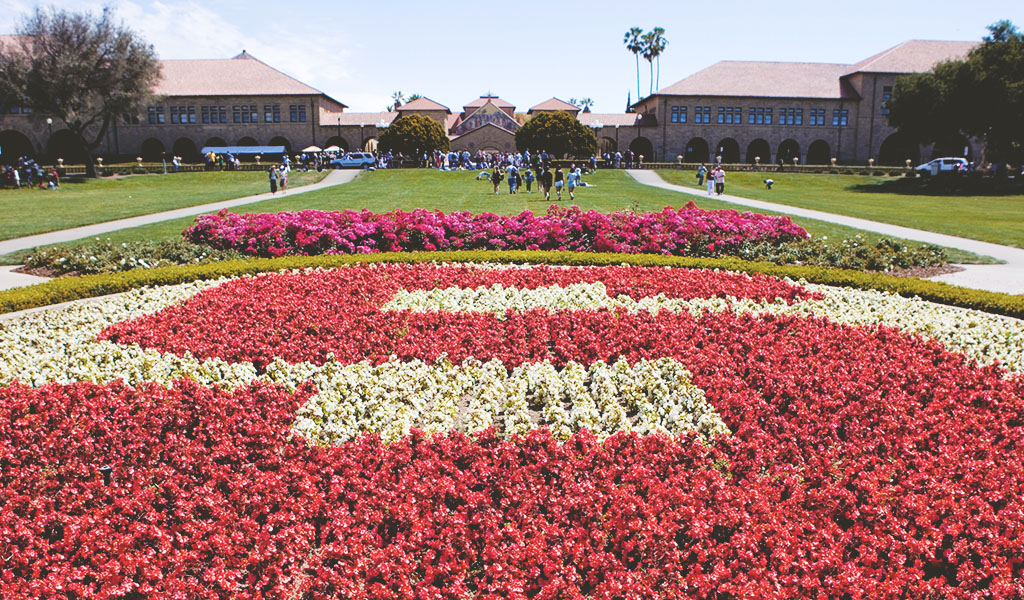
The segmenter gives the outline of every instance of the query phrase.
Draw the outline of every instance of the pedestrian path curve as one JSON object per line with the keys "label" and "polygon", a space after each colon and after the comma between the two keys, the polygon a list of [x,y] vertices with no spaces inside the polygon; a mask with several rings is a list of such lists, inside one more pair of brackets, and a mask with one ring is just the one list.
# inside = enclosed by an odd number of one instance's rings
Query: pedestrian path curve
{"label": "pedestrian path curve", "polygon": [[[775,203],[722,194],[714,196],[715,200],[731,203],[757,209],[828,222],[895,237],[958,249],[1004,261],[1002,265],[956,265],[965,269],[960,272],[937,276],[930,279],[964,287],[1014,294],[1024,294],[1024,249],[883,223],[874,221]],[[697,189],[668,183],[652,170],[631,169],[626,171],[633,179],[642,184],[699,197],[707,197],[706,193]]]}

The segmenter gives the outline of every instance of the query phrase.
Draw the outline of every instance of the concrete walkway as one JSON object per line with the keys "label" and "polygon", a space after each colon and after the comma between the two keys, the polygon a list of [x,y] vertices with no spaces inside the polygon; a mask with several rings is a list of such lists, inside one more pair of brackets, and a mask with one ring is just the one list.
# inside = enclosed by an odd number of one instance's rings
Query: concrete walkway
{"label": "concrete walkway", "polygon": [[47,245],[71,241],[83,238],[96,236],[118,230],[140,226],[178,218],[217,212],[223,209],[281,197],[292,196],[350,182],[363,171],[357,170],[332,170],[319,182],[290,189],[286,192],[274,194],[266,193],[206,204],[193,206],[62,230],[8,240],[0,241],[0,255]]}
{"label": "concrete walkway", "polygon": [[[723,194],[713,199],[757,209],[828,222],[900,238],[953,248],[995,258],[1006,263],[1001,265],[957,265],[966,269],[961,272],[938,276],[930,279],[964,287],[1016,294],[1024,294],[1024,250],[996,244],[904,227],[863,219]],[[639,183],[704,198],[708,197],[703,190],[668,183],[653,170],[627,170],[628,174]]]}
{"label": "concrete walkway", "polygon": [[[288,197],[350,182],[363,171],[357,170],[332,170],[319,182],[290,189],[286,192],[274,194],[266,193],[128,218],[8,240],[0,241],[0,255],[47,245],[67,242],[89,237],[97,236],[122,229],[146,225],[163,221],[202,214],[214,213],[224,209],[275,198]],[[0,290],[36,284],[48,280],[45,278],[12,272],[18,265],[0,267]]]}

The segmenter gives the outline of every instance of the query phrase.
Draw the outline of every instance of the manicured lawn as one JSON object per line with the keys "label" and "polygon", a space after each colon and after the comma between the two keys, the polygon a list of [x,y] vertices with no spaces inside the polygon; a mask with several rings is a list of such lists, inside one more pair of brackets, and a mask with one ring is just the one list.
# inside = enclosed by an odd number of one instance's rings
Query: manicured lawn
{"label": "manicured lawn", "polygon": [[[19,189],[0,189],[0,239],[8,239],[224,200],[260,193],[268,191],[266,174],[258,171],[240,172],[182,173],[166,175],[137,175],[114,179],[106,178],[87,180],[82,183],[64,183],[59,190]],[[289,175],[289,187],[295,187],[318,181],[327,174],[293,172]]]}
{"label": "manicured lawn", "polygon": [[[727,192],[744,197],[857,217],[919,229],[1024,248],[1024,186],[1019,184],[1000,187],[970,188],[967,192],[949,188],[942,181],[885,177],[816,174],[732,172],[727,174]],[[672,171],[658,171],[667,182],[696,188],[695,171]],[[772,190],[766,190],[762,182],[770,176],[775,182]]]}
{"label": "manicured lawn", "polygon": [[[552,192],[552,202],[545,202],[541,193],[509,195],[504,181],[498,195],[494,195],[492,185],[486,181],[476,181],[476,172],[440,172],[433,170],[396,170],[364,173],[351,183],[288,197],[282,197],[238,207],[239,212],[274,212],[313,209],[327,210],[366,209],[376,212],[421,208],[438,209],[446,212],[461,211],[513,214],[527,210],[542,214],[556,198]],[[605,170],[584,178],[595,187],[578,188],[575,201],[570,202],[567,193],[563,192],[562,206],[578,205],[585,210],[592,209],[607,212],[626,209],[645,210],[659,210],[667,206],[679,207],[692,200],[704,209],[737,209],[735,205],[711,199],[694,198],[681,194],[638,184],[622,171]],[[179,238],[183,230],[195,222],[194,216],[114,232],[103,236],[115,242]],[[882,236],[815,220],[793,219],[816,237],[826,236],[830,239],[851,238],[859,233],[869,243]],[[950,254],[958,261],[978,262],[979,256],[951,250]],[[2,263],[16,263],[25,252],[0,257]]]}

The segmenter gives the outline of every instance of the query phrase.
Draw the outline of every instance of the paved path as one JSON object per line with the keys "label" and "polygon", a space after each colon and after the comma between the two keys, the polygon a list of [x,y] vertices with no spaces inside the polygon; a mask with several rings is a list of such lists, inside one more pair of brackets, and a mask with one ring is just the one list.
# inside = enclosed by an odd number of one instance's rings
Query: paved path
{"label": "paved path", "polygon": [[274,195],[267,193],[144,215],[13,239],[0,241],[0,255],[41,246],[71,241],[103,234],[122,229],[140,226],[178,218],[217,212],[222,209],[287,196],[291,196],[350,182],[362,171],[359,170],[332,170],[319,182],[291,189],[286,192]]}
{"label": "paved path", "polygon": [[[863,219],[724,194],[713,199],[758,209],[829,222],[895,237],[963,250],[1004,261],[1004,265],[958,265],[966,269],[961,272],[938,276],[931,279],[965,287],[1015,294],[1024,294],[1024,250],[996,244],[904,227]],[[667,183],[653,170],[627,170],[628,174],[639,183],[700,197],[708,197],[702,190]]]}
{"label": "paved path", "polygon": [[[261,194],[134,217],[8,240],[0,241],[0,255],[47,245],[71,241],[83,238],[96,236],[118,230],[184,217],[216,212],[223,209],[285,196],[290,196],[350,182],[362,172],[358,170],[332,170],[320,182],[289,189],[286,193],[273,195],[268,192]],[[0,266],[0,290],[25,286],[43,282],[46,278],[11,272],[19,265]]]}

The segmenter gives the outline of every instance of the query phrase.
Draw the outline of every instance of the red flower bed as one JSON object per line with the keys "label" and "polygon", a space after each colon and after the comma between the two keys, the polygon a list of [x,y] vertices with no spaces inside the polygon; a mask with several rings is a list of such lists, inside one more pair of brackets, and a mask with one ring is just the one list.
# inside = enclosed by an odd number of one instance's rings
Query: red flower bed
{"label": "red flower bed", "polygon": [[189,242],[262,256],[338,254],[385,252],[486,249],[515,250],[565,250],[590,252],[648,253],[707,256],[733,252],[747,242],[779,243],[806,239],[810,235],[787,217],[726,210],[702,210],[690,201],[684,208],[649,212],[622,211],[610,214],[552,205],[545,215],[536,216],[527,210],[518,215],[474,214],[467,212],[446,213],[421,209],[376,214],[366,210],[327,211],[311,210],[278,213],[240,214],[223,211],[197,217],[197,222],[182,233]]}
{"label": "red flower bed", "polygon": [[774,278],[697,270],[617,267],[559,269],[546,267],[488,270],[469,266],[391,265],[370,268],[351,268],[308,274],[274,275],[233,281],[201,294],[187,303],[107,329],[100,337],[123,343],[134,343],[176,353],[190,352],[201,358],[219,357],[234,361],[250,361],[262,368],[277,355],[291,362],[311,361],[321,364],[331,352],[341,362],[384,361],[391,355],[432,361],[445,352],[456,363],[471,356],[482,360],[498,358],[508,365],[547,359],[562,365],[569,360],[607,360],[620,355],[670,356],[671,331],[692,318],[665,312],[618,315],[610,319],[608,311],[512,312],[501,316],[483,313],[418,313],[381,311],[397,290],[500,285],[526,288],[603,281],[610,296],[625,294],[637,298],[656,295],[686,299],[730,296],[760,300],[794,300],[812,297],[807,291]]}
{"label": "red flower bed", "polygon": [[[606,311],[505,313],[505,322],[452,314],[431,322],[403,312],[404,330],[378,309],[396,289],[486,285],[496,280],[525,288],[599,273],[611,293],[662,275],[642,293],[711,294],[701,283],[718,278],[749,296],[794,298],[806,293],[777,281],[693,273],[692,286],[676,282],[689,272],[653,270],[631,283],[627,272],[577,270],[499,271],[431,266],[347,269],[330,273],[270,276],[231,282],[150,318],[114,327],[108,336],[239,360],[248,356],[302,359],[339,351],[349,360],[382,355],[375,345],[389,343],[404,356],[436,357],[442,351],[509,360],[673,357],[685,364],[733,433],[708,447],[693,439],[618,434],[601,443],[584,432],[559,445],[542,431],[524,438],[412,436],[390,446],[368,437],[339,447],[316,448],[291,435],[290,425],[309,390],[293,396],[264,385],[229,393],[182,382],[175,388],[78,385],[0,389],[0,598],[54,597],[367,598],[681,598],[1018,599],[1024,592],[1024,380],[889,328],[839,326],[824,319],[723,314],[616,314]],[[99,467],[112,465],[113,485],[105,487]]]}

